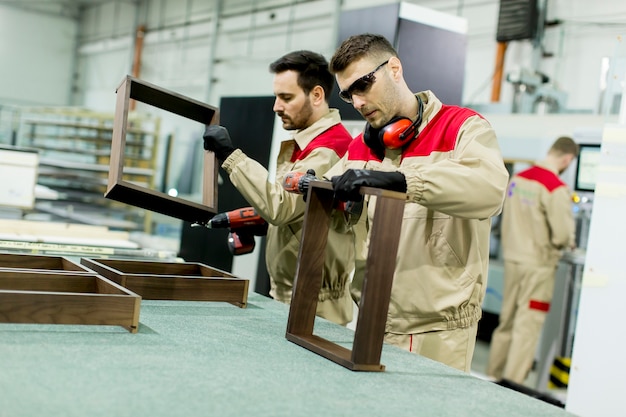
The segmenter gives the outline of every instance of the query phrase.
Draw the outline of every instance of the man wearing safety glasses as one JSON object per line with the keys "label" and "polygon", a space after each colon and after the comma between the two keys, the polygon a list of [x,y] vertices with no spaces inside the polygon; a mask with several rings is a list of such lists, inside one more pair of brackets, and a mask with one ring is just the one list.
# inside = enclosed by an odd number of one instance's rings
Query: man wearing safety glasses
{"label": "man wearing safety glasses", "polygon": [[[402,64],[393,46],[381,35],[363,34],[346,39],[331,58],[330,67],[341,91],[340,96],[362,114],[367,123],[362,134],[352,141],[345,156],[324,177],[331,179],[337,199],[349,201],[360,200],[360,186],[377,187],[406,193],[407,197],[385,334],[387,342],[469,373],[487,280],[489,252],[490,219],[501,211],[508,177],[494,131],[486,120],[472,110],[443,104],[431,91],[412,92],[404,81]],[[358,265],[364,265],[368,243],[367,226],[378,214],[371,203],[361,231],[356,228]],[[358,284],[361,271],[357,268],[354,282]]]}

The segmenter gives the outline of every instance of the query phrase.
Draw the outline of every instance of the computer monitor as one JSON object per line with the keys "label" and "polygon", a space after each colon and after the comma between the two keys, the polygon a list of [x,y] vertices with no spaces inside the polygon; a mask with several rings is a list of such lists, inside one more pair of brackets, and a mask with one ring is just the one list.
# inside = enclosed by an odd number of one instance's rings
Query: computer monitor
{"label": "computer monitor", "polygon": [[600,144],[579,144],[579,154],[577,160],[575,183],[575,190],[581,192],[594,192],[596,183],[597,172],[600,158]]}

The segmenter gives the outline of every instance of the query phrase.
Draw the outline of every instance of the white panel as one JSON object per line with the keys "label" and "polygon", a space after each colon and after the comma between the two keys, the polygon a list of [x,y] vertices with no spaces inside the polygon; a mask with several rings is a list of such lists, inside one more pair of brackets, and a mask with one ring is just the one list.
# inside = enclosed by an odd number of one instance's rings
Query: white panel
{"label": "white panel", "polygon": [[344,0],[342,6],[342,10],[350,10],[383,5],[387,4],[398,3],[398,0]]}
{"label": "white panel", "polygon": [[622,349],[626,341],[626,330],[620,312],[626,290],[626,277],[623,264],[624,252],[623,238],[626,234],[626,222],[621,220],[626,209],[626,173],[623,169],[626,164],[626,125],[606,125],[604,133],[601,158],[590,229],[574,343],[566,409],[582,417],[616,417],[624,415],[623,398],[626,387],[623,376],[626,372],[626,362]]}
{"label": "white panel", "polygon": [[452,15],[405,2],[400,3],[399,17],[405,19],[442,29],[464,34],[467,33],[467,20],[463,18],[457,17]]}
{"label": "white panel", "polygon": [[39,158],[37,152],[31,152],[6,149],[0,149],[0,176],[3,180],[0,183],[0,206],[5,206],[23,208],[32,208],[34,205],[35,186],[37,178],[37,173]]}

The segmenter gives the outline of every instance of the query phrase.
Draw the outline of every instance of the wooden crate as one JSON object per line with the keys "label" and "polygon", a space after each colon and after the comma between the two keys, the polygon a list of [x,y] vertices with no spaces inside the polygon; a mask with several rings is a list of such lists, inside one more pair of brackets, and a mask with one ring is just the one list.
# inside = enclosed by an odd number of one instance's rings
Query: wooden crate
{"label": "wooden crate", "polygon": [[21,269],[0,269],[0,322],[7,323],[108,325],[119,325],[136,334],[138,328],[141,297],[113,282],[92,272],[88,274],[50,271],[29,271]]}
{"label": "wooden crate", "polygon": [[228,302],[242,308],[246,308],[249,281],[200,263],[188,262],[167,262],[114,259],[103,259],[81,258],[81,264],[138,294],[144,299],[202,301],[219,301]]}
{"label": "wooden crate", "polygon": [[369,194],[376,197],[375,207],[376,213],[371,229],[371,236],[359,310],[352,350],[336,344],[314,334],[314,324],[319,293],[323,278],[323,267],[331,213],[334,202],[334,192],[329,181],[311,181],[309,187],[296,275],[293,289],[286,335],[288,340],[301,346],[353,371],[384,371],[385,367],[380,362],[383,343],[385,326],[390,298],[406,196],[406,194],[368,187],[361,187],[360,194]]}
{"label": "wooden crate", "polygon": [[20,269],[32,271],[34,270],[64,272],[68,272],[74,274],[82,273],[93,274],[89,269],[64,257],[58,256],[8,253],[0,253],[0,269]]}

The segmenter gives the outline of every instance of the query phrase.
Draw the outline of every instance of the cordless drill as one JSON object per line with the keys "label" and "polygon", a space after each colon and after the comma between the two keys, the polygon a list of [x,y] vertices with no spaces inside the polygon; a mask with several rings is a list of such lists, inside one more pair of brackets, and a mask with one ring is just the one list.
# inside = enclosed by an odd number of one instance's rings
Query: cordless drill
{"label": "cordless drill", "polygon": [[293,171],[286,174],[283,179],[283,188],[287,191],[293,193],[302,194],[306,197],[308,190],[309,184],[311,180],[318,180],[313,169],[308,169],[305,173]]}
{"label": "cordless drill", "polygon": [[[308,169],[305,173],[293,171],[286,174],[283,179],[283,188],[289,192],[303,195],[306,200],[310,181],[319,179],[313,169]],[[361,214],[363,207],[363,200],[357,202],[353,201],[349,201],[345,202],[341,201],[336,201],[334,205],[335,209],[345,212],[348,218],[350,224],[355,224],[358,220]]]}
{"label": "cordless drill", "polygon": [[207,227],[212,229],[227,228],[230,230],[228,237],[228,245],[230,252],[234,255],[238,255],[250,253],[254,250],[255,244],[254,236],[262,236],[266,234],[268,225],[266,221],[259,215],[253,207],[242,208],[218,214],[208,221]]}

